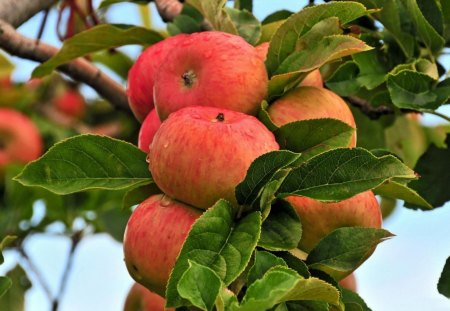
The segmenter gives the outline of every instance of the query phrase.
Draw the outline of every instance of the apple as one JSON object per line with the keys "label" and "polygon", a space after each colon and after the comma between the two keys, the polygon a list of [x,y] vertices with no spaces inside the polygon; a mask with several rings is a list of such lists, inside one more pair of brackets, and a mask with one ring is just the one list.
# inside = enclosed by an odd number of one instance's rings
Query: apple
{"label": "apple", "polygon": [[147,153],[149,152],[149,147],[152,141],[154,136],[159,128],[161,123],[155,109],[153,109],[146,117],[143,122],[140,129],[138,137],[138,148]]}
{"label": "apple", "polygon": [[142,285],[135,283],[130,289],[126,299],[124,307],[124,311],[153,311],[174,310],[173,308],[167,309],[164,308],[165,304],[165,299],[162,297],[150,291]]}
{"label": "apple", "polygon": [[355,277],[354,273],[351,274],[339,281],[339,285],[354,292],[356,292],[357,288],[356,278]]}
{"label": "apple", "polygon": [[[347,124],[356,129],[355,121],[351,111],[345,101],[340,97],[328,89],[308,86],[305,86],[294,89],[272,103],[267,110],[272,122],[279,127],[291,122],[310,119],[329,118],[337,119]],[[356,131],[355,131],[350,142],[349,147],[356,147]]]}
{"label": "apple", "polygon": [[256,115],[259,110],[261,102],[267,95],[268,79],[265,65],[254,48],[239,36],[216,31],[206,31],[208,32],[193,33],[168,55],[161,67],[155,79],[154,90],[155,107],[162,122],[169,116],[169,114],[187,106],[209,106],[223,108],[252,115]]}
{"label": "apple", "polygon": [[366,191],[350,198],[339,202],[327,203],[321,202],[307,197],[293,196],[289,196],[284,199],[290,203],[296,211],[302,223],[302,236],[298,246],[302,250],[306,252],[310,252],[320,240],[334,230],[343,227],[360,227],[381,228],[382,222],[382,216],[380,207],[374,195],[371,191]]}
{"label": "apple", "polygon": [[52,103],[56,110],[69,117],[79,119],[83,117],[85,113],[86,107],[86,103],[84,97],[80,94],[78,90],[70,88],[63,91],[53,99]]}
{"label": "apple", "polygon": [[188,36],[187,34],[179,34],[154,44],[146,49],[140,55],[129,71],[128,76],[128,82],[127,93],[130,107],[134,115],[139,121],[143,121],[147,115],[154,107],[153,94],[154,80],[160,66],[170,52],[179,46],[181,42],[185,40]]}
{"label": "apple", "polygon": [[178,255],[192,225],[201,214],[201,211],[180,202],[178,202],[163,194],[158,194],[150,197],[140,204],[131,215],[126,227],[123,244],[126,266],[130,274],[135,281],[143,285],[148,289],[164,297],[166,285],[168,281],[170,273],[174,266]]}
{"label": "apple", "polygon": [[[308,86],[323,87],[323,79],[319,69],[317,69],[312,71],[300,82],[299,86]],[[255,46],[255,48],[260,58],[264,61],[266,60],[267,55],[269,47],[269,42],[265,42]]]}
{"label": "apple", "polygon": [[273,134],[255,117],[238,112],[214,107],[194,106],[184,108],[173,113],[163,123],[153,139],[148,157],[150,170],[155,182],[162,191],[178,200],[199,208],[206,209],[214,204],[218,199],[223,198],[236,205],[235,188],[238,183],[243,180],[252,161],[264,153],[280,149]]}
{"label": "apple", "polygon": [[15,110],[8,108],[0,108],[0,172],[4,169],[5,166],[13,162],[25,163],[37,159],[42,154],[43,148],[43,142],[38,129],[29,117]]}

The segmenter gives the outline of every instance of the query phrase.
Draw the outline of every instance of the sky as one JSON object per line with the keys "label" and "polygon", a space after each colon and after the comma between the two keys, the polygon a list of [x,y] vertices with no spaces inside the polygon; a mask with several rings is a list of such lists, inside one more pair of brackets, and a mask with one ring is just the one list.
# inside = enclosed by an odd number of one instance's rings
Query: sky
{"label": "sky", "polygon": [[[450,204],[429,212],[414,211],[398,206],[390,217],[384,221],[384,228],[394,233],[395,237],[379,245],[374,253],[356,272],[358,291],[370,308],[375,311],[397,311],[450,310],[450,300],[437,293],[436,284],[446,260],[450,255]],[[61,302],[60,311],[93,311],[98,310],[117,311],[122,310],[125,297],[133,281],[127,272],[123,260],[122,245],[105,234],[99,234],[83,239],[75,254],[72,271],[69,277],[66,292]],[[69,240],[56,236],[34,236],[25,244],[29,254],[50,285],[52,292],[56,292],[69,248]],[[255,15],[260,19],[278,9],[300,10],[306,1],[284,0],[254,0]],[[119,23],[140,23],[136,6],[131,4],[116,4],[107,15],[110,22]],[[37,284],[26,295],[26,311],[48,311],[50,307],[42,289]],[[18,81],[28,80],[36,63],[14,58],[17,68],[13,78]],[[42,16],[37,16],[22,26],[19,31],[27,36],[35,37]],[[55,45],[59,44],[54,31],[56,15],[52,13],[43,40]],[[0,274],[14,265],[17,258],[11,253],[7,253],[5,264],[0,269]],[[429,125],[441,122],[436,116],[424,116],[423,122]],[[139,48],[133,46],[126,51],[134,57],[138,54]],[[154,23],[162,27],[162,22],[153,13]],[[87,86],[85,91],[88,96],[96,96]],[[446,67],[450,68],[450,59],[448,56],[444,63]],[[450,114],[448,107],[441,112]]]}

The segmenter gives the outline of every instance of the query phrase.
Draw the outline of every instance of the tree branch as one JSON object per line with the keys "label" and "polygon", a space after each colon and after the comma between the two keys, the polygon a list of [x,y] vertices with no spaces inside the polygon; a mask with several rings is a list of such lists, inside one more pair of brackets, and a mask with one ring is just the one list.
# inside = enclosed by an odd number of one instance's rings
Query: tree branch
{"label": "tree branch", "polygon": [[0,0],[0,19],[6,22],[16,28],[41,11],[48,9],[58,1],[56,0]]}
{"label": "tree branch", "polygon": [[373,107],[370,103],[363,99],[355,96],[348,96],[343,98],[346,100],[355,107],[360,108],[361,112],[368,116],[371,120],[376,120],[380,118],[380,117],[384,115],[393,114],[394,110],[390,107],[383,105],[381,105],[377,107]]}
{"label": "tree branch", "polygon": [[181,13],[183,6],[183,5],[180,1],[176,0],[154,0],[157,9],[159,14],[163,20],[164,22],[168,22],[172,21],[175,17]]}
{"label": "tree branch", "polygon": [[[97,91],[99,95],[110,102],[117,108],[125,110],[129,109],[126,93],[122,85],[113,80],[85,59],[80,58],[71,62],[58,67],[59,71],[69,76],[75,80],[83,82],[90,86]],[[8,53],[12,55],[42,63],[46,61],[57,54],[58,50],[56,47],[43,43],[36,44],[35,40],[27,38],[16,32],[14,28],[4,21],[0,20],[0,47]]]}

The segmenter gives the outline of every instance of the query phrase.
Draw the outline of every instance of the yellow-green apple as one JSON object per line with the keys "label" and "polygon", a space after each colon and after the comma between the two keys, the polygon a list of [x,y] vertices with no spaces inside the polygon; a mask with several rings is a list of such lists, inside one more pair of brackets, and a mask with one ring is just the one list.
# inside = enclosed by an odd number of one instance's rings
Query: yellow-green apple
{"label": "yellow-green apple", "polygon": [[357,284],[356,279],[354,273],[351,274],[339,281],[339,285],[350,290],[354,292],[356,292],[357,288]]}
{"label": "yellow-green apple", "polygon": [[154,107],[153,94],[154,80],[160,66],[165,60],[168,54],[179,46],[182,41],[189,36],[185,34],[181,34],[167,38],[149,47],[143,51],[129,71],[128,76],[128,82],[127,93],[130,107],[134,115],[139,121],[143,121],[147,115]]}
{"label": "yellow-green apple", "polygon": [[159,128],[161,123],[155,109],[153,109],[146,117],[143,122],[140,129],[138,137],[138,148],[147,153],[149,152],[149,147],[152,141],[154,136]]}
{"label": "yellow-green apple", "polygon": [[124,311],[155,311],[174,310],[173,308],[167,309],[164,308],[165,304],[165,299],[159,295],[156,294],[150,291],[146,288],[138,283],[134,283],[129,291],[125,301],[124,307]]}
{"label": "yellow-green apple", "polygon": [[[317,69],[312,71],[300,82],[299,86],[308,86],[323,87],[323,79],[319,69]],[[266,59],[269,47],[269,42],[265,42],[256,46],[255,48],[258,54],[263,61],[267,60]]]}
{"label": "yellow-green apple", "polygon": [[[291,122],[310,119],[329,118],[337,119],[349,125],[354,128],[356,128],[355,120],[346,102],[340,97],[328,89],[308,86],[299,87],[289,92],[277,100],[269,106],[268,111],[270,117],[274,125],[281,126]],[[349,143],[349,147],[356,147],[356,130]]]}
{"label": "yellow-green apple", "polygon": [[149,158],[149,168],[155,182],[161,190],[178,200],[199,208],[206,209],[214,204],[218,199],[223,198],[236,205],[235,188],[238,183],[243,180],[252,161],[264,153],[280,149],[273,134],[255,117],[242,113],[220,108],[200,106],[193,106],[184,108],[173,113],[164,121],[156,134],[150,147]]}
{"label": "yellow-green apple", "polygon": [[43,148],[43,142],[38,129],[29,117],[15,110],[8,108],[0,108],[0,171],[4,170],[4,167],[12,162],[26,163],[36,159],[42,154]]}
{"label": "yellow-green apple", "polygon": [[242,38],[238,36],[216,31],[193,33],[168,55],[155,78],[154,93],[155,105],[159,116],[162,122],[173,112],[187,106],[207,106],[218,107],[253,115],[257,114],[262,100],[267,96],[268,79],[264,63],[258,55],[254,47],[249,44]]}
{"label": "yellow-green apple", "polygon": [[201,214],[201,211],[172,199],[166,195],[162,194],[158,194],[150,197],[140,204],[132,214],[129,220],[125,231],[123,244],[126,266],[130,274],[135,281],[143,285],[148,289],[164,297],[166,285],[168,281],[170,273],[174,266],[178,255],[192,225]]}
{"label": "yellow-green apple", "polygon": [[83,117],[85,113],[86,107],[86,103],[84,97],[80,94],[78,90],[70,88],[62,90],[60,94],[56,95],[52,102],[57,111],[69,117],[78,119]]}
{"label": "yellow-green apple", "polygon": [[339,202],[327,203],[322,202],[305,197],[295,196],[289,196],[285,198],[293,207],[299,216],[302,224],[302,236],[298,246],[302,250],[306,252],[310,252],[320,240],[334,230],[343,227],[360,227],[381,228],[382,222],[381,210],[377,201],[374,195],[371,191],[366,191],[350,198]]}

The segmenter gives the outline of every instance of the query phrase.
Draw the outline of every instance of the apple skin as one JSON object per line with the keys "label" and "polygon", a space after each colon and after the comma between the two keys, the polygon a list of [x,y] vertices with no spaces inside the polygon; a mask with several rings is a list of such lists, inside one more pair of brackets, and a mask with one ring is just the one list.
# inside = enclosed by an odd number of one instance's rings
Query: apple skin
{"label": "apple skin", "polygon": [[[272,122],[279,127],[291,122],[310,119],[331,118],[337,119],[347,124],[356,129],[356,124],[351,111],[345,101],[340,97],[328,89],[308,86],[299,87],[289,92],[269,106],[267,110]],[[356,146],[356,131],[355,131],[349,144],[351,148]]]}
{"label": "apple skin", "polygon": [[161,122],[154,108],[147,116],[144,120],[141,126],[138,137],[138,148],[147,153],[149,152],[149,147],[153,140],[153,138],[160,126]]}
{"label": "apple skin", "polygon": [[179,253],[192,225],[202,213],[202,211],[176,201],[164,194],[158,194],[150,197],[140,204],[135,210],[130,217],[125,231],[123,244],[125,261],[127,269],[134,280],[144,286],[151,291],[164,297],[166,285]]}
{"label": "apple skin", "polygon": [[15,110],[7,108],[0,108],[0,171],[3,171],[4,167],[13,162],[26,163],[36,159],[43,153],[43,142],[38,129],[29,117]]}
{"label": "apple skin", "polygon": [[176,310],[172,308],[166,309],[164,308],[165,304],[165,299],[162,297],[150,291],[142,285],[135,283],[131,288],[127,296],[124,307],[124,311],[153,311]]}
{"label": "apple skin", "polygon": [[350,198],[339,202],[327,203],[322,202],[305,197],[295,196],[289,196],[284,199],[290,203],[296,211],[302,223],[302,236],[298,246],[302,250],[309,253],[317,244],[321,239],[334,230],[343,227],[358,227],[381,228],[382,222],[382,216],[380,207],[374,195],[371,191],[366,191]]}
{"label": "apple skin", "polygon": [[67,116],[78,119],[82,118],[84,116],[86,108],[86,103],[84,97],[80,94],[78,90],[74,89],[68,89],[63,91],[62,95],[56,96],[53,100],[53,106],[60,112]]}
{"label": "apple skin", "polygon": [[165,60],[168,54],[190,35],[185,34],[180,34],[175,36],[169,37],[149,47],[142,52],[128,73],[128,82],[127,93],[130,107],[137,120],[142,122],[150,111],[154,108],[153,91],[155,77],[158,71],[160,66]]}
{"label": "apple skin", "polygon": [[357,284],[356,279],[354,273],[351,274],[339,281],[339,285],[354,292],[356,292],[357,288]]}
{"label": "apple skin", "polygon": [[[323,79],[319,69],[317,69],[312,71],[300,82],[299,86],[308,86],[323,87]],[[264,61],[266,60],[267,55],[269,47],[269,42],[264,42],[254,47],[256,50],[260,58]]]}
{"label": "apple skin", "polygon": [[258,55],[254,47],[249,44],[242,38],[238,36],[216,31],[209,31],[192,34],[182,42],[180,47],[168,54],[155,79],[154,90],[155,105],[160,118],[163,122],[171,113],[188,106],[207,106],[223,108],[252,115],[256,115],[260,108],[261,101],[267,96],[268,79],[265,65]]}
{"label": "apple skin", "polygon": [[238,112],[214,107],[195,106],[184,108],[170,115],[168,119],[164,121],[156,134],[150,147],[149,158],[149,168],[155,182],[162,191],[178,200],[199,208],[206,209],[213,205],[218,199],[223,198],[229,201],[236,206],[235,188],[238,183],[243,180],[252,161],[264,153],[280,149],[273,134],[255,117]]}

